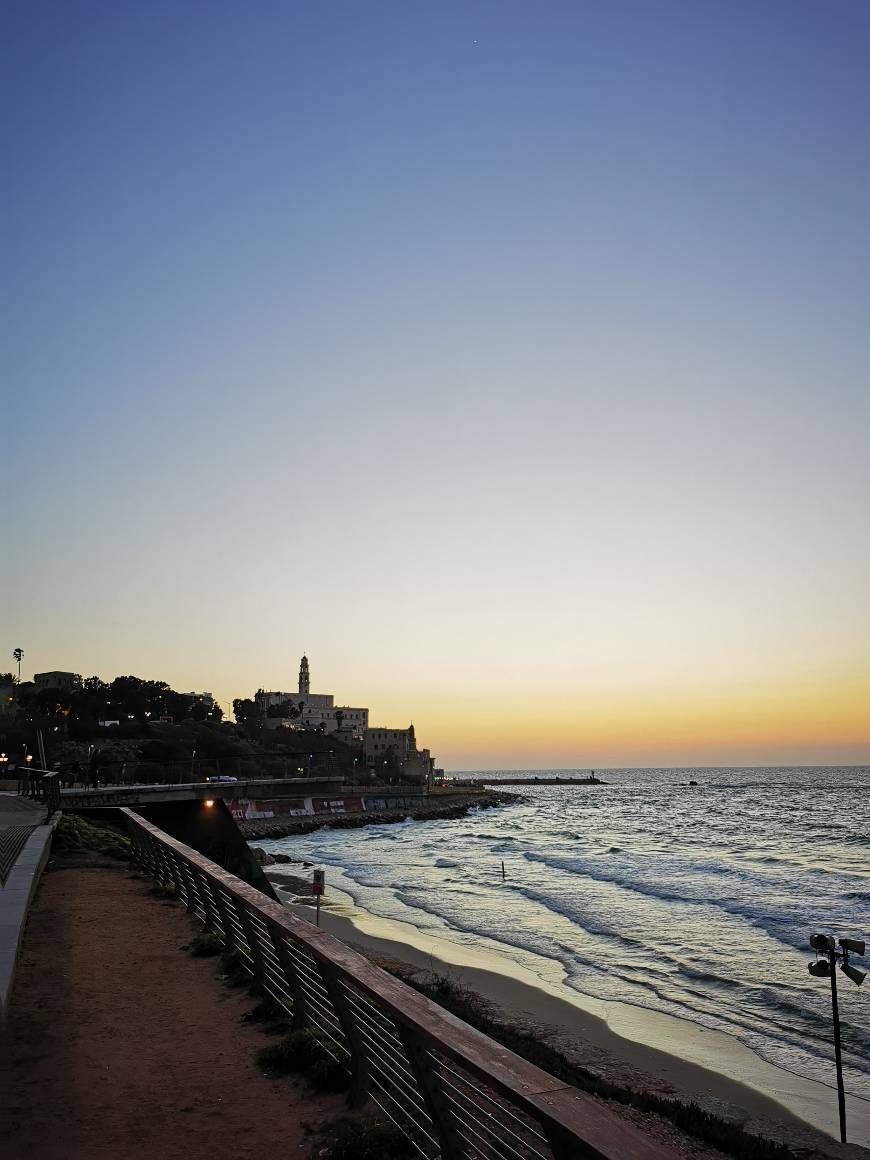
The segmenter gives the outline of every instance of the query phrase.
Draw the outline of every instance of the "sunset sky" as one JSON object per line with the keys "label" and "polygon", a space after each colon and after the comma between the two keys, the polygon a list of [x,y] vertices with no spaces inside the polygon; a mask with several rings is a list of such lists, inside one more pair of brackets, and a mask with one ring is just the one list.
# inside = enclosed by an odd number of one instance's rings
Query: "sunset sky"
{"label": "sunset sky", "polygon": [[313,690],[371,709],[373,725],[407,725],[447,768],[870,762],[870,5],[845,2],[451,2],[10,2],[3,17],[2,360],[5,485],[0,645],[24,650],[23,677],[44,669],[154,677],[230,699],[264,688],[294,689],[302,651],[311,659]]}

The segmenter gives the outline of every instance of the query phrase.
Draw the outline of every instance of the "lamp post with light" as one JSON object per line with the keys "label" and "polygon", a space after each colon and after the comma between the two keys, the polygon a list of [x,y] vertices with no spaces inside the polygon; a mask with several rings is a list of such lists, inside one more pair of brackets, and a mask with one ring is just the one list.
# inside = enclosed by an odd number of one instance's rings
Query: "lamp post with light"
{"label": "lamp post with light", "polygon": [[[866,973],[851,965],[848,954],[863,956],[866,948],[863,940],[840,938],[835,942],[835,937],[821,933],[811,935],[810,944],[817,953],[817,959],[808,964],[809,973],[815,977],[830,977],[831,986],[835,1060],[838,1092],[838,1102],[841,1142],[847,1143],[845,1098],[842,1068],[840,1029],[837,990],[836,969],[839,959],[839,969],[859,987],[866,977]],[[841,949],[837,950],[837,943]]]}

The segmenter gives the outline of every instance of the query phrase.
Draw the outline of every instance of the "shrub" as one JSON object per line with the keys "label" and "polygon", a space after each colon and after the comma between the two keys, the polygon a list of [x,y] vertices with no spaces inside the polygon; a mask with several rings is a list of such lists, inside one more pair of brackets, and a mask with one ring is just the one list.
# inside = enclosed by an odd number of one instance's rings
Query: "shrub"
{"label": "shrub", "polygon": [[242,1021],[248,1023],[257,1023],[265,1033],[270,1035],[285,1034],[291,1030],[290,1015],[288,1011],[268,996],[264,996],[253,1009],[242,1016]]}
{"label": "shrub", "polygon": [[65,854],[85,853],[98,854],[120,860],[129,860],[131,856],[131,844],[129,838],[112,828],[89,821],[82,817],[72,814],[63,814],[54,832],[53,841],[54,850],[58,853]]}
{"label": "shrub", "polygon": [[257,1054],[257,1064],[269,1074],[286,1074],[296,1072],[304,1072],[307,1079],[320,1090],[345,1091],[351,1081],[348,1066],[336,1060],[326,1048],[321,1035],[313,1027],[292,1032],[276,1044],[262,1048]]}
{"label": "shrub", "polygon": [[149,891],[150,895],[156,899],[163,901],[174,901],[176,898],[176,891],[174,886],[168,885],[163,883],[155,882],[151,887]]}
{"label": "shrub", "polygon": [[315,1155],[325,1147],[331,1160],[399,1160],[412,1154],[413,1149],[409,1139],[393,1124],[384,1118],[376,1116],[357,1118],[343,1117],[327,1127],[315,1151]]}
{"label": "shrub", "polygon": [[223,981],[230,987],[250,986],[252,982],[252,976],[246,965],[246,961],[237,949],[224,950],[221,960],[223,971]]}
{"label": "shrub", "polygon": [[212,957],[220,954],[223,950],[223,942],[217,934],[209,931],[205,931],[196,935],[189,946],[190,954],[194,957]]}

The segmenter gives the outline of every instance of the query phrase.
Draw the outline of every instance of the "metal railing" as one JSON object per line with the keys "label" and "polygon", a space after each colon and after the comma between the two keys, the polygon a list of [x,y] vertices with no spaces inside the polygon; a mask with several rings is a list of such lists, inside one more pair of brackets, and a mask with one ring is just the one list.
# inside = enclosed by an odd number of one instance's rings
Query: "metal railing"
{"label": "metal railing", "polygon": [[48,771],[27,766],[18,770],[17,787],[17,795],[25,796],[46,806],[49,815],[53,813],[60,808],[61,789],[61,777],[56,771]]}
{"label": "metal railing", "polygon": [[313,926],[128,809],[123,809],[132,841],[134,862],[156,881],[174,888],[177,897],[235,954],[256,992],[268,996],[291,1015],[293,1029],[313,1028],[328,1053],[348,1070],[351,1104],[373,1103],[406,1135],[423,1160],[565,1160],[591,1156],[606,1160],[674,1160],[674,1153],[637,1130],[589,1096],[532,1065],[391,976],[330,935]]}

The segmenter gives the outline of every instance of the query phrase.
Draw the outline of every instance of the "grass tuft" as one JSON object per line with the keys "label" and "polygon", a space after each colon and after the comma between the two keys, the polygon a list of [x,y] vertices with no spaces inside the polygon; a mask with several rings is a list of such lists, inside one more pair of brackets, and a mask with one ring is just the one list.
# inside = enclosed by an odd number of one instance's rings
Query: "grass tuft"
{"label": "grass tuft", "polygon": [[291,1029],[289,1012],[268,996],[264,996],[253,1009],[242,1016],[242,1022],[257,1024],[263,1032],[270,1035],[287,1034]]}
{"label": "grass tuft", "polygon": [[223,971],[223,980],[226,985],[235,988],[246,986],[250,987],[252,983],[252,976],[245,964],[245,960],[237,949],[225,950],[221,957],[221,964]]}
{"label": "grass tuft", "polygon": [[62,854],[97,854],[121,860],[129,860],[131,856],[131,844],[129,838],[113,828],[92,822],[74,814],[63,814],[54,832],[53,845],[55,852]]}
{"label": "grass tuft", "polygon": [[256,1057],[258,1065],[268,1074],[280,1075],[303,1071],[312,1086],[324,1091],[342,1091],[348,1088],[350,1081],[349,1066],[336,1060],[326,1048],[321,1035],[313,1027],[287,1034],[280,1042],[260,1049]]}
{"label": "grass tuft", "polygon": [[325,1148],[330,1160],[400,1160],[413,1154],[413,1148],[408,1138],[387,1119],[377,1116],[368,1116],[359,1118],[343,1117],[326,1127],[319,1139],[313,1155],[318,1156]]}
{"label": "grass tuft", "polygon": [[176,891],[174,886],[156,882],[150,887],[149,894],[154,898],[161,901],[176,901]]}
{"label": "grass tuft", "polygon": [[223,942],[216,933],[205,931],[196,935],[191,942],[189,948],[190,954],[194,957],[215,957],[223,952]]}

